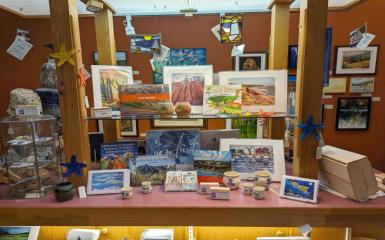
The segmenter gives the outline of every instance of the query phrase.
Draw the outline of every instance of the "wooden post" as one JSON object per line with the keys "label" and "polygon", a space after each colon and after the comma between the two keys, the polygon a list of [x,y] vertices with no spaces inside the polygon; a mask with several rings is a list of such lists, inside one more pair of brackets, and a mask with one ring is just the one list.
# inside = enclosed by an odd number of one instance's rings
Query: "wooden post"
{"label": "wooden post", "polygon": [[[270,39],[269,62],[269,69],[276,70],[287,69],[288,63],[289,30],[290,22],[290,5],[294,0],[273,0],[269,3],[269,7],[271,10],[271,34]],[[271,118],[270,117],[268,127],[268,138],[273,139],[283,139],[285,132],[285,119],[281,118],[277,119]]]}
{"label": "wooden post", "polygon": [[[95,19],[96,40],[97,44],[97,49],[99,60],[99,65],[116,65],[116,50],[114,34],[113,17],[113,13],[110,8],[105,7],[101,12],[95,13],[94,19]],[[105,142],[112,142],[117,140],[117,133],[118,125],[117,121],[111,121],[103,121],[103,125],[104,139]]]}
{"label": "wooden post", "polygon": [[[58,85],[61,90],[60,97],[60,107],[63,126],[64,143],[65,161],[68,162],[72,155],[76,155],[78,161],[90,165],[88,130],[88,126],[86,120],[87,113],[85,107],[85,89],[80,83],[78,76],[79,69],[82,65],[82,59],[81,48],[76,0],[49,0],[51,20],[51,26],[55,41],[56,51],[60,49],[61,44],[64,44],[67,50],[76,49],[76,52],[73,57],[75,63],[74,67],[68,63],[66,63],[57,69]],[[81,183],[78,178],[71,178],[75,185],[86,183],[87,173],[84,169]]]}
{"label": "wooden post", "polygon": [[[325,47],[326,43],[326,33],[328,9],[328,1],[324,0],[302,0],[300,12],[299,39],[298,60],[296,94],[296,126],[299,123],[305,123],[309,116],[314,116],[314,123],[319,123],[321,116],[323,79]],[[307,137],[304,141],[300,140],[301,131],[295,127],[294,160],[293,172],[297,176],[318,179],[318,162],[316,159],[316,150],[319,143],[312,137]]]}

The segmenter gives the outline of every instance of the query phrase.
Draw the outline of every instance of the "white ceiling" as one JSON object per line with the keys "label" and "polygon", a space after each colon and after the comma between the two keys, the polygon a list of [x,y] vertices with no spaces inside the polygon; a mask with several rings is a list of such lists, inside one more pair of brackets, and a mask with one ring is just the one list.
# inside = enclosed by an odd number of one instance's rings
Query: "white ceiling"
{"label": "white ceiling", "polygon": [[[181,9],[192,8],[198,9],[198,13],[204,14],[209,13],[246,12],[259,12],[268,11],[267,6],[270,0],[104,0],[110,3],[112,7],[114,7],[118,15],[124,15],[128,14],[133,15],[155,15],[178,14]],[[49,9],[48,0],[0,0],[0,6],[27,16],[49,15]],[[358,0],[329,0],[329,7],[344,7]],[[90,12],[86,11],[84,4],[78,0],[78,4],[79,14],[90,14]],[[300,0],[296,0],[291,6],[293,8],[299,8]]]}

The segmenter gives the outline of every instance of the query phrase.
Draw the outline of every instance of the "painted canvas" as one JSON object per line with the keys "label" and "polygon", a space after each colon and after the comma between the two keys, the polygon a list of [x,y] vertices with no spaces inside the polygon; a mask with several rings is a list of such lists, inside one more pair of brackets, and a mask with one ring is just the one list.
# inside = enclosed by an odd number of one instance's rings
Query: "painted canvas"
{"label": "painted canvas", "polygon": [[217,182],[222,183],[223,181],[224,172],[231,170],[231,153],[227,151],[218,151],[204,150],[194,151],[194,170],[197,171],[198,177],[198,182]]}
{"label": "painted canvas", "polygon": [[199,130],[151,130],[146,132],[146,149],[148,155],[171,155],[175,156],[177,170],[193,170],[193,155],[194,151],[200,149],[200,139]]}
{"label": "painted canvas", "polygon": [[157,53],[161,51],[161,35],[159,34],[149,34],[147,35],[132,35],[131,38],[131,52],[134,53]]}
{"label": "painted canvas", "polygon": [[220,21],[221,27],[221,43],[238,43],[242,42],[242,21],[243,17],[241,16],[222,16]]}
{"label": "painted canvas", "polygon": [[336,129],[339,130],[367,130],[369,127],[370,110],[372,98],[368,97],[360,97],[356,98],[338,98],[337,114]]}
{"label": "painted canvas", "polygon": [[133,84],[133,79],[132,68],[128,66],[124,67],[120,66],[93,65],[92,66],[92,81],[93,85],[94,105],[95,108],[108,107],[112,107],[113,112],[120,112],[119,87],[121,85]]}
{"label": "painted canvas", "polygon": [[3,226],[5,227],[0,227],[0,240],[37,240],[40,227],[20,226],[6,226],[8,227]]}
{"label": "painted canvas", "polygon": [[295,200],[307,202],[317,203],[318,198],[318,194],[319,180],[308,179],[289,176],[283,176],[281,183],[280,197]]}
{"label": "painted canvas", "polygon": [[234,57],[234,70],[237,71],[251,71],[266,70],[267,66],[267,53],[245,53]]}
{"label": "painted canvas", "polygon": [[[127,66],[127,53],[124,51],[117,51],[116,54],[116,58],[117,66]],[[99,61],[98,52],[94,52],[93,55],[94,66],[100,64],[98,63]]]}
{"label": "painted canvas", "polygon": [[221,139],[220,146],[220,151],[228,151],[232,154],[231,164],[232,170],[240,173],[242,179],[246,180],[254,178],[254,173],[257,171],[268,171],[272,174],[273,181],[280,181],[285,171],[285,163],[283,141],[281,140],[259,139]]}
{"label": "painted canvas", "polygon": [[170,54],[167,66],[174,66],[193,65],[205,65],[206,63],[206,49],[204,48],[186,48],[176,49],[172,48],[171,50],[170,48]]}
{"label": "painted canvas", "polygon": [[99,170],[89,171],[88,175],[87,194],[90,195],[104,194],[119,193],[121,192],[121,188],[128,186],[130,186],[130,174],[129,170],[125,169],[119,169],[117,170]]}
{"label": "painted canvas", "polygon": [[362,74],[376,74],[377,61],[379,48],[378,46],[370,46],[365,49],[360,49],[348,47],[336,47],[336,54],[335,75],[341,75]]}
{"label": "painted canvas", "polygon": [[204,96],[203,111],[202,113],[207,115],[214,114],[241,114],[242,98],[242,86],[240,85],[222,86],[224,85],[205,85],[204,88]]}
{"label": "painted canvas", "polygon": [[220,85],[242,85],[242,113],[251,112],[257,112],[261,111],[268,112],[280,112],[285,113],[287,110],[287,71],[283,70],[275,71],[272,70],[268,71],[254,71],[232,72],[219,72],[220,81]]}
{"label": "painted canvas", "polygon": [[202,66],[168,66],[164,67],[164,83],[169,85],[171,88],[170,95],[171,93],[171,101],[174,105],[178,102],[190,102],[192,109],[192,114],[198,114],[202,113],[204,86],[212,84],[213,69],[212,65],[206,65]]}
{"label": "painted canvas", "polygon": [[329,81],[329,86],[323,88],[323,93],[326,94],[347,93],[346,92],[347,84],[347,78],[330,78]]}
{"label": "painted canvas", "polygon": [[123,120],[119,121],[120,129],[120,137],[134,137],[138,136],[138,124],[137,120],[127,119],[125,120]]}
{"label": "painted canvas", "polygon": [[350,93],[373,93],[374,91],[374,82],[375,78],[373,77],[369,78],[351,78],[350,85]]}
{"label": "painted canvas", "polygon": [[137,150],[137,146],[136,142],[122,142],[118,143],[101,144],[100,156],[101,156],[101,170],[110,169],[128,169],[129,158],[130,159],[134,158],[138,153]]}
{"label": "painted canvas", "polygon": [[175,157],[168,155],[147,155],[145,156],[138,156],[130,160],[129,166],[131,175],[131,181],[133,186],[141,186],[141,182],[150,181],[154,185],[163,185],[165,180],[167,171],[176,171],[176,166]]}

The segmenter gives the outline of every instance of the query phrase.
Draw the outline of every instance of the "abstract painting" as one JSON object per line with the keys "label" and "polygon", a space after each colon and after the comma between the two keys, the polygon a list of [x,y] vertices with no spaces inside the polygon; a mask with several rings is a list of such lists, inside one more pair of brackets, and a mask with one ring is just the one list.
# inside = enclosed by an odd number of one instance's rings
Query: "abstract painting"
{"label": "abstract painting", "polygon": [[251,71],[266,70],[267,68],[267,53],[245,53],[234,57],[234,70],[237,71]]}
{"label": "abstract painting", "polygon": [[379,46],[370,46],[365,49],[360,49],[348,47],[336,47],[336,51],[335,70],[334,68],[335,75],[341,75],[364,74],[368,74],[368,75],[376,73],[376,69],[377,61]]}
{"label": "abstract painting", "polygon": [[205,65],[206,63],[206,49],[204,48],[186,48],[176,49],[172,48],[171,50],[170,48],[170,54],[168,62],[168,66],[174,66],[193,65]]}
{"label": "abstract painting", "polygon": [[157,53],[161,51],[161,35],[159,34],[150,34],[148,35],[135,35],[131,36],[131,52],[134,53]]}
{"label": "abstract painting", "polygon": [[88,195],[108,194],[115,193],[121,193],[121,188],[125,187],[130,186],[130,173],[128,169],[118,169],[116,170],[99,170],[89,171],[88,175],[87,194]]}
{"label": "abstract painting", "polygon": [[220,21],[221,25],[221,43],[238,43],[242,42],[242,16],[222,16]]}
{"label": "abstract painting", "polygon": [[0,227],[0,240],[37,240],[38,238],[39,231],[40,227],[36,226],[32,227],[28,226],[24,227],[18,226],[9,226],[5,227]]}
{"label": "abstract painting", "polygon": [[311,179],[301,178],[290,176],[283,176],[281,182],[280,197],[294,200],[306,202],[317,203],[318,199],[319,180],[315,180]]}
{"label": "abstract painting", "polygon": [[371,103],[372,99],[369,97],[360,97],[356,98],[339,98],[338,101],[337,111],[336,130],[367,130],[369,127],[369,123]]}
{"label": "abstract painting", "polygon": [[373,93],[374,91],[374,83],[375,77],[365,78],[360,77],[362,78],[351,78],[350,87],[350,93]]}

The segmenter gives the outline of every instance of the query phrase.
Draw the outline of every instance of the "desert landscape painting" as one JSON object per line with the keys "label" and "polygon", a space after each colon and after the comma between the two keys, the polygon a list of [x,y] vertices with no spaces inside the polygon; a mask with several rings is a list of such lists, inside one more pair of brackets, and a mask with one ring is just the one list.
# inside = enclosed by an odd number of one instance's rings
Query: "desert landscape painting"
{"label": "desert landscape painting", "polygon": [[205,73],[173,73],[171,81],[172,87],[172,101],[174,105],[178,102],[189,102],[193,106],[203,106],[203,97],[205,81]]}
{"label": "desert landscape painting", "polygon": [[229,78],[228,82],[231,85],[238,84],[242,84],[242,106],[253,106],[257,105],[266,106],[270,106],[275,105],[275,77],[251,77],[249,78]]}

